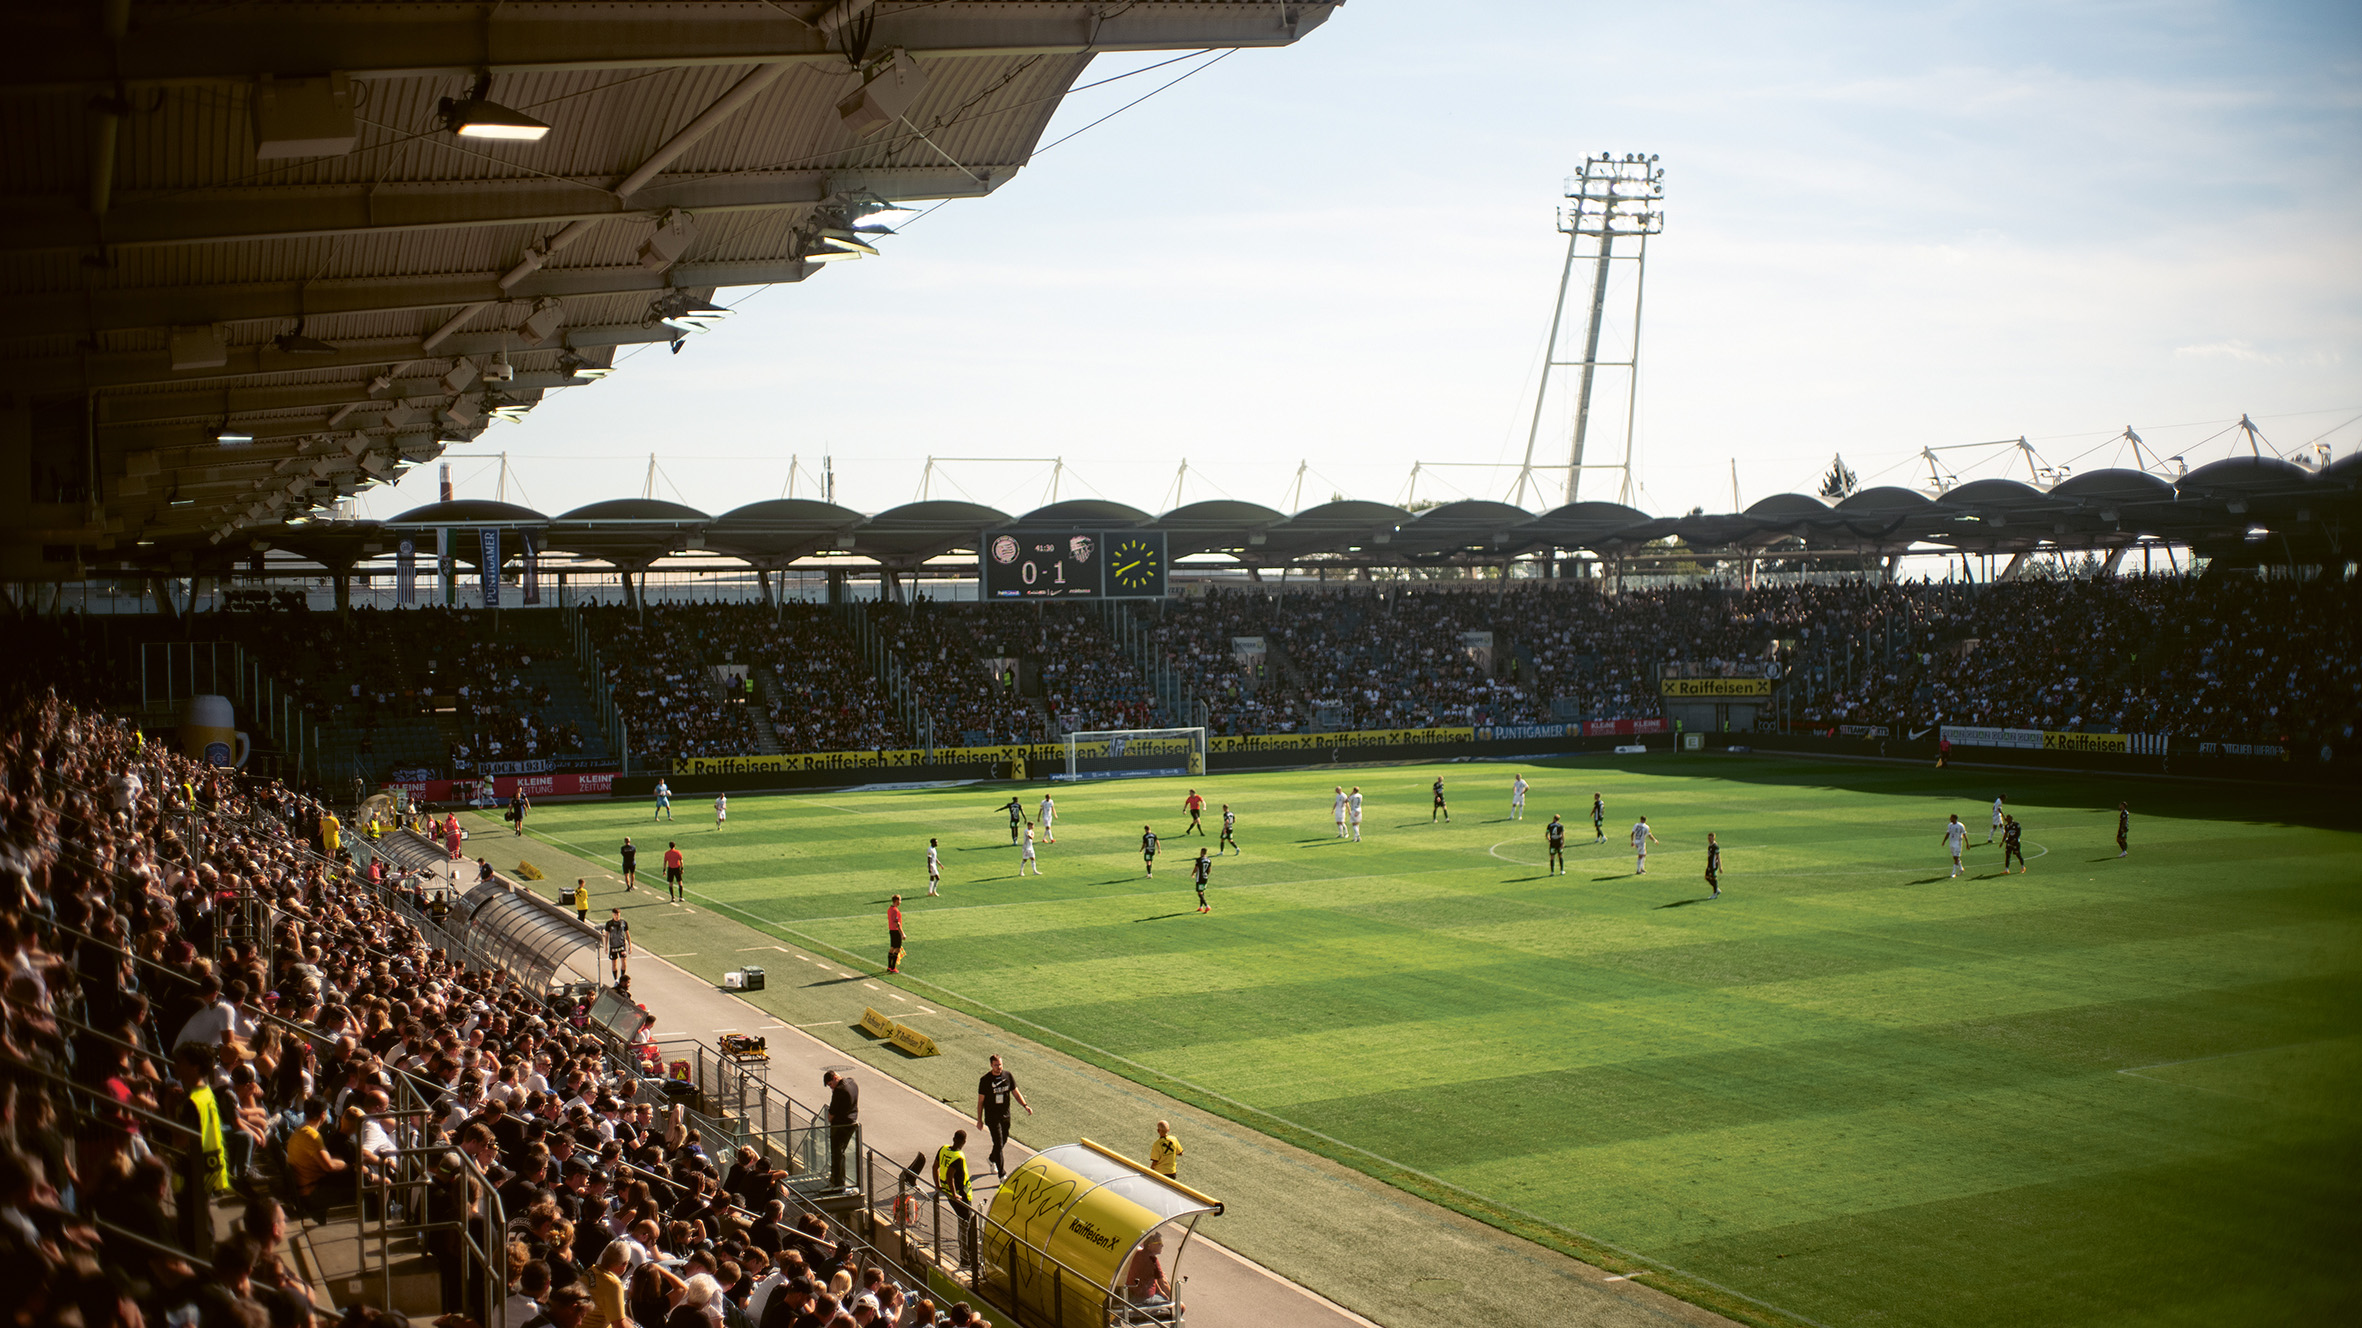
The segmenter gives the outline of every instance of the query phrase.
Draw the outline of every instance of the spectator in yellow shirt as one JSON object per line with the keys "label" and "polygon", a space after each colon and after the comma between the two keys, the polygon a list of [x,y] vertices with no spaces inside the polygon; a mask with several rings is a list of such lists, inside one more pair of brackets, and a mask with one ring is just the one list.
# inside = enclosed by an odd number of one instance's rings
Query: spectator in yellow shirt
{"label": "spectator in yellow shirt", "polygon": [[328,1152],[322,1132],[326,1109],[326,1100],[314,1095],[304,1102],[305,1123],[289,1137],[286,1152],[286,1167],[297,1188],[297,1196],[303,1208],[316,1214],[329,1206],[328,1195],[321,1187],[328,1177],[346,1171],[349,1165]]}

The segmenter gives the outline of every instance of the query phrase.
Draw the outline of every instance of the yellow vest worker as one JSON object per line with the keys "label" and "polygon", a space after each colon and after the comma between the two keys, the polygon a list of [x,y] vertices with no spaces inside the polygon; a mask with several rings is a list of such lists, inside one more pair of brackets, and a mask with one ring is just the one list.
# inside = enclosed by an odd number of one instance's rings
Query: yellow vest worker
{"label": "yellow vest worker", "polygon": [[972,1191],[968,1166],[964,1154],[959,1147],[948,1144],[938,1148],[935,1164],[938,1183],[944,1191],[963,1203],[972,1203]]}
{"label": "yellow vest worker", "polygon": [[189,1090],[189,1099],[198,1118],[200,1141],[204,1167],[212,1192],[216,1194],[227,1193],[231,1188],[220,1111],[212,1087],[202,1084]]}

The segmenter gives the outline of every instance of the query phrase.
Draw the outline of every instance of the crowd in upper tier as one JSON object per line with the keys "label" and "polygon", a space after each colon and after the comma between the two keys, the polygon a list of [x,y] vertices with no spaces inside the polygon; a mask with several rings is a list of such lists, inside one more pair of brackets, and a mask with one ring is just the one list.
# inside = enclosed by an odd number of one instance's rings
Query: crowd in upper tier
{"label": "crowd in upper tier", "polygon": [[582,678],[556,618],[447,611],[236,615],[281,679],[294,679],[313,722],[351,731],[447,696],[448,775],[465,776],[485,762],[571,755],[584,747],[577,715],[596,715],[604,686],[639,770],[687,756],[1038,742],[1075,730],[1205,724],[1214,735],[1654,718],[1660,713],[1660,675],[1669,667],[1775,675],[1778,695],[1760,718],[1803,728],[1948,724],[2169,734],[2206,742],[2317,744],[2347,742],[2358,713],[2362,611],[2354,583],[2231,575],[2006,582],[1707,586],[1609,593],[1584,580],[1386,582],[1222,589],[1107,613],[1102,605],[920,602],[835,608],[738,603],[582,610],[606,677]]}
{"label": "crowd in upper tier", "polygon": [[[322,805],[275,784],[201,766],[47,690],[0,683],[0,1112],[0,1266],[9,1270],[10,1322],[28,1328],[319,1328],[337,1317],[290,1267],[289,1224],[375,1200],[402,1152],[426,1148],[440,1159],[396,1190],[415,1220],[486,1222],[496,1233],[499,1328],[598,1317],[603,1328],[782,1328],[983,1323],[961,1303],[944,1315],[809,1214],[791,1219],[783,1178],[750,1149],[712,1156],[678,1110],[650,1099],[647,1080],[586,1030],[579,996],[528,991],[502,974],[468,970],[431,944],[405,903],[423,892],[355,865],[350,837]],[[453,1230],[425,1237],[445,1311],[474,1315],[482,1292]],[[344,1315],[350,1328],[408,1328],[401,1317],[359,1308]],[[213,1244],[214,1209],[235,1213],[233,1233]]]}

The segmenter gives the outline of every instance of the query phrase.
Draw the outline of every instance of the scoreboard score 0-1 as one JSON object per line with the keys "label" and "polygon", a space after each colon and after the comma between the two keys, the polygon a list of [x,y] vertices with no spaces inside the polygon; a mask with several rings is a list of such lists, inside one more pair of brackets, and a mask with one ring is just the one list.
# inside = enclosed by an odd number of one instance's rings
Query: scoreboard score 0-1
{"label": "scoreboard score 0-1", "polygon": [[980,544],[982,598],[986,600],[1159,598],[1167,595],[1166,537],[1163,531],[1019,531],[984,532]]}

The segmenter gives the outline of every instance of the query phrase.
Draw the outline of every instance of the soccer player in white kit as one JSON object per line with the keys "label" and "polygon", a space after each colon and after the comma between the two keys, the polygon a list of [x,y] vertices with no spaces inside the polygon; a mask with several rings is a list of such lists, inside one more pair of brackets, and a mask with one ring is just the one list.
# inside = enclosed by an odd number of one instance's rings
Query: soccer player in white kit
{"label": "soccer player in white kit", "polygon": [[938,841],[931,837],[927,850],[926,861],[928,877],[927,895],[932,896],[939,896],[940,864]]}
{"label": "soccer player in white kit", "polygon": [[1965,846],[1965,828],[1956,814],[1950,814],[1944,832],[1944,838],[1952,860],[1952,877],[1963,875],[1962,856]]}
{"label": "soccer player in white kit", "polygon": [[1511,817],[1512,821],[1521,820],[1528,789],[1528,783],[1520,773],[1513,780],[1511,806]]}
{"label": "soccer player in white kit", "polygon": [[1645,863],[1648,845],[1657,842],[1644,816],[1636,822],[1631,832],[1631,842],[1636,855],[1636,865],[1635,874],[1648,874]]}
{"label": "soccer player in white kit", "polygon": [[1054,828],[1055,805],[1051,795],[1045,792],[1038,807],[1038,818],[1044,843],[1055,843]]}
{"label": "soccer player in white kit", "polygon": [[1333,813],[1336,829],[1336,837],[1342,839],[1346,837],[1348,798],[1343,786],[1336,786]]}
{"label": "soccer player in white kit", "polygon": [[724,827],[727,817],[727,794],[717,795],[715,802],[716,827],[718,831]]}
{"label": "soccer player in white kit", "polygon": [[1026,875],[1026,868],[1030,865],[1037,876],[1043,874],[1038,864],[1035,842],[1035,829],[1030,823],[1024,827],[1024,837],[1021,853],[1020,876]]}
{"label": "soccer player in white kit", "polygon": [[1992,804],[1992,818],[1987,843],[1994,843],[2002,835],[2005,819],[2005,795],[1997,795]]}
{"label": "soccer player in white kit", "polygon": [[1350,837],[1352,842],[1360,842],[1363,805],[1363,795],[1356,785],[1349,795],[1347,801],[1347,813],[1350,826]]}

